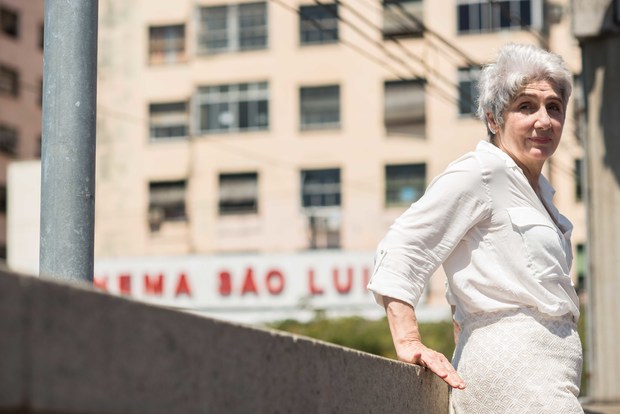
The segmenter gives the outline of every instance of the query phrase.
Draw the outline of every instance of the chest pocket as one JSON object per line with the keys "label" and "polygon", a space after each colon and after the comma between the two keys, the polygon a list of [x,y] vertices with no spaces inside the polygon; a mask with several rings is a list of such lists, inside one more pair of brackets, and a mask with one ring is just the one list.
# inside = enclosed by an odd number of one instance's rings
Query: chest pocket
{"label": "chest pocket", "polygon": [[530,207],[516,207],[507,209],[508,214],[514,231],[520,235],[522,249],[515,249],[515,252],[522,251],[526,253],[527,266],[533,276],[542,280],[567,275],[569,271],[568,259],[564,248],[566,242],[553,223],[537,209]]}

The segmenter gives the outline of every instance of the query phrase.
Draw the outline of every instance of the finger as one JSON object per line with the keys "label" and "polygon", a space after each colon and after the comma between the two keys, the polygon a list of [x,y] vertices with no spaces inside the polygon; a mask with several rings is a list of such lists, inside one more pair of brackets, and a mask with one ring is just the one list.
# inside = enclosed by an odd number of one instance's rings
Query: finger
{"label": "finger", "polygon": [[433,372],[454,388],[463,389],[465,388],[465,382],[458,374],[450,362],[441,354],[437,353],[436,355],[430,355],[424,364]]}

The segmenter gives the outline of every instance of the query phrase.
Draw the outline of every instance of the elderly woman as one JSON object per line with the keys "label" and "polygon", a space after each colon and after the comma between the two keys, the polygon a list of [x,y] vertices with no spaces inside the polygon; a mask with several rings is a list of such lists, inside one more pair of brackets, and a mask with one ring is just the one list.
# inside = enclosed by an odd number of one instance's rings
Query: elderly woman
{"label": "elderly woman", "polygon": [[[451,413],[583,413],[578,400],[582,360],[581,343],[575,327],[579,314],[578,299],[569,275],[572,258],[570,239],[572,225],[552,203],[554,189],[541,173],[544,163],[556,150],[560,141],[571,89],[571,75],[560,57],[532,46],[510,44],[501,49],[496,61],[483,69],[479,83],[479,117],[485,122],[489,140],[478,143],[476,150],[455,161],[430,184],[424,196],[395,221],[378,248],[374,272],[369,287],[379,304],[384,305],[398,358],[403,361],[425,366],[442,378],[451,386]],[[457,344],[452,364],[442,355],[424,346],[419,333],[414,309],[429,278],[442,263],[447,277],[447,300],[452,305]]]}

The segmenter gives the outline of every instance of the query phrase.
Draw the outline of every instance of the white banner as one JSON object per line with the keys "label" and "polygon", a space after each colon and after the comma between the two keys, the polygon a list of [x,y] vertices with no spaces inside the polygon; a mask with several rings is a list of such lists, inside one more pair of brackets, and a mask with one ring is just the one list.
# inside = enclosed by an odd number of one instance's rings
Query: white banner
{"label": "white banner", "polygon": [[359,314],[380,316],[383,311],[376,303],[366,288],[373,269],[374,252],[323,251],[292,254],[266,254],[154,257],[97,259],[95,267],[95,286],[105,291],[160,305],[189,310],[228,319],[249,322],[291,318],[308,318],[318,310],[336,314]]}

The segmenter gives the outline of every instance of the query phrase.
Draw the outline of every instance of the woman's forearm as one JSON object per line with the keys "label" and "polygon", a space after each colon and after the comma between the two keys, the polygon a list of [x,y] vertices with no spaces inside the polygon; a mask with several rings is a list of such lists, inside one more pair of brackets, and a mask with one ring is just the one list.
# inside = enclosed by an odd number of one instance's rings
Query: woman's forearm
{"label": "woman's forearm", "polygon": [[456,372],[454,368],[444,355],[426,347],[422,343],[414,307],[409,304],[400,300],[388,297],[384,297],[383,302],[396,352],[398,359],[404,362],[420,365],[428,368],[454,388],[465,389],[465,383]]}

